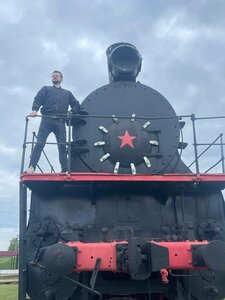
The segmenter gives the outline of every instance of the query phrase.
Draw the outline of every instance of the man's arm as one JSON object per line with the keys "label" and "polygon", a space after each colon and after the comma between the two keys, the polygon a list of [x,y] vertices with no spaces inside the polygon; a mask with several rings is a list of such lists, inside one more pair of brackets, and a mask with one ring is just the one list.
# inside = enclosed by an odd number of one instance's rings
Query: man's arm
{"label": "man's arm", "polygon": [[74,113],[79,113],[80,111],[80,105],[78,101],[73,95],[70,91],[70,93],[69,104],[71,108]]}
{"label": "man's arm", "polygon": [[37,115],[37,113],[39,109],[44,103],[44,102],[46,95],[46,88],[45,86],[41,88],[35,97],[32,105],[32,112],[28,115],[31,117],[36,117]]}

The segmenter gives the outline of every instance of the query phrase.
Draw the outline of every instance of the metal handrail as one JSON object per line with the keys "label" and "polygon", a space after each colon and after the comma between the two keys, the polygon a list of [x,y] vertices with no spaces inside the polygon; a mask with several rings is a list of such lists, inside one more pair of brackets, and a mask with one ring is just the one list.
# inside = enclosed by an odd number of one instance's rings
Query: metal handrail
{"label": "metal handrail", "polygon": [[222,158],[218,161],[212,166],[203,173],[209,173],[207,172],[213,169],[213,168],[219,164],[222,160]]}
{"label": "metal handrail", "polygon": [[[207,172],[213,168],[221,162],[222,166],[222,172],[225,173],[224,158],[224,152],[223,148],[225,144],[223,141],[223,134],[221,133],[213,142],[209,143],[197,143],[196,125],[196,121],[206,120],[210,119],[212,120],[221,119],[225,119],[225,116],[217,116],[197,117],[193,114],[189,114],[185,115],[157,117],[135,116],[135,119],[140,120],[159,120],[178,119],[179,121],[187,118],[192,121],[193,135],[193,141],[195,160],[187,167],[191,167],[195,163],[196,173],[200,173],[199,160],[212,146],[221,146],[221,159],[206,171]],[[47,116],[37,115],[36,117],[44,118],[43,117],[55,119],[62,119],[66,121],[69,129],[68,141],[66,143],[48,142],[43,143],[46,145],[55,145],[66,144],[68,151],[68,164],[67,168],[69,173],[71,172],[71,141],[72,143],[71,134],[72,130],[71,128],[73,119],[81,119],[96,118],[111,119],[116,117],[118,119],[129,119],[134,116],[95,115],[81,114],[73,114],[70,112],[64,115],[54,116]],[[21,166],[21,173],[23,172],[25,157],[25,153],[27,145],[29,144],[35,145],[35,141],[29,142],[27,140],[28,124],[29,118],[33,118],[26,115],[26,122],[24,138],[22,159]],[[42,150],[47,161],[51,168],[51,172],[55,172],[54,168],[47,156],[43,149]],[[198,146],[207,146],[199,155],[198,153]],[[38,168],[42,171],[39,165],[37,165]],[[220,143],[216,142],[220,139]]]}
{"label": "metal handrail", "polygon": [[[193,128],[193,133],[194,143],[193,143],[195,154],[195,158],[194,162],[190,164],[189,167],[194,163],[196,164],[196,173],[199,173],[199,159],[211,146],[215,146],[219,145],[221,148],[221,157],[219,161],[209,168],[206,172],[207,172],[212,169],[216,166],[221,162],[222,164],[222,170],[223,174],[225,172],[224,161],[224,153],[223,146],[225,145],[223,142],[223,137],[222,139],[223,134],[222,133],[211,143],[197,143],[196,131],[195,126],[195,121],[204,120],[208,120],[225,119],[225,116],[211,116],[201,117],[197,117],[194,115],[192,115],[191,120],[192,120]],[[199,156],[197,152],[197,147],[199,146],[208,146]],[[220,143],[216,143],[216,142],[220,137]]]}
{"label": "metal handrail", "polygon": [[[42,151],[44,155],[44,156],[46,159],[48,163],[51,168],[51,172],[54,172],[55,173],[54,167],[52,165],[46,154],[46,151],[45,153],[44,148]],[[33,135],[36,139],[37,141],[37,136],[35,132],[33,132]],[[43,172],[37,163],[37,167],[41,170],[42,174]],[[36,143],[32,141],[35,145]],[[33,146],[32,149],[33,151]]]}
{"label": "metal handrail", "polygon": [[22,174],[24,169],[25,157],[26,148],[26,144],[28,129],[28,125],[29,119],[27,116],[25,119],[25,127],[24,138],[23,145],[22,158],[21,163],[20,174]]}
{"label": "metal handrail", "polygon": [[[217,145],[215,144],[217,140],[221,137],[221,133],[212,143],[208,144],[198,144],[200,143],[196,144],[199,146],[200,145],[208,145],[208,147],[207,147],[198,155],[197,159],[199,159],[203,154],[207,152],[208,148],[209,150],[213,145]],[[189,168],[194,164],[196,160],[195,160],[187,167]],[[220,143],[219,145],[221,145]]]}
{"label": "metal handrail", "polygon": [[[112,117],[115,117],[119,119],[128,119],[132,118],[132,116],[128,116],[112,115],[93,115],[79,114],[75,114],[67,113],[69,114],[64,114],[57,116],[46,115],[44,116],[40,115],[36,115],[36,117],[38,117],[43,118],[43,117],[47,118],[58,119],[62,119],[69,120],[69,118],[74,119],[87,118],[95,118],[112,119]],[[135,116],[135,119],[146,120],[154,120],[173,119],[177,119],[181,120],[183,118],[191,118],[192,115],[180,115],[178,116],[173,116],[155,117]],[[30,117],[29,115],[26,117],[31,118],[36,118],[34,117]]]}

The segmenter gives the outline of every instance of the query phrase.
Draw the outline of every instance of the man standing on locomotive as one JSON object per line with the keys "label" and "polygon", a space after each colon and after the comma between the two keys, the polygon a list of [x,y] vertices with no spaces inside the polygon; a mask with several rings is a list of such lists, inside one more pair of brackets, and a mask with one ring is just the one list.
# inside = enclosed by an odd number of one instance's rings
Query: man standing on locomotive
{"label": "man standing on locomotive", "polygon": [[59,160],[61,165],[61,171],[66,173],[67,169],[67,164],[66,141],[66,135],[65,118],[68,111],[68,107],[70,106],[73,113],[80,113],[80,105],[79,103],[70,91],[61,88],[61,84],[63,80],[63,74],[59,71],[53,71],[52,76],[52,80],[53,86],[45,86],[41,88],[35,97],[33,103],[32,108],[32,112],[28,115],[31,117],[36,117],[39,109],[41,107],[42,118],[37,137],[37,142],[32,152],[29,167],[26,172],[29,173],[33,173],[40,158],[43,149],[46,142],[47,138],[52,131],[56,138],[58,145],[59,156]]}

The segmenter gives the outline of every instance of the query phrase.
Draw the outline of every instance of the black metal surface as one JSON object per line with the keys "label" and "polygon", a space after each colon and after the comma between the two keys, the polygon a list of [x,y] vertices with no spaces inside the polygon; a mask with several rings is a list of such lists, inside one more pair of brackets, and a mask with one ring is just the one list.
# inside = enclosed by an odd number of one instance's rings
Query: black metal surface
{"label": "black metal surface", "polygon": [[213,241],[208,244],[205,248],[204,251],[203,256],[205,263],[208,267],[214,271],[219,272],[225,272],[225,261],[224,257],[225,253],[225,243],[224,241],[220,241],[216,240],[218,241]]}
{"label": "black metal surface", "polygon": [[97,296],[98,298],[96,299],[101,300],[102,298],[102,294],[95,290],[91,288],[86,285],[74,280],[74,279],[71,278],[67,276],[64,276],[64,278],[68,280],[69,281],[70,281],[76,285],[81,287],[82,288],[86,290],[91,294],[93,294]]}
{"label": "black metal surface", "polygon": [[206,240],[210,241],[215,240],[224,240],[225,234],[225,229],[224,224],[223,224],[217,220],[213,219],[207,219],[209,218],[205,219],[201,222],[200,223],[198,227],[198,231],[199,235],[202,240]]}
{"label": "black metal surface", "polygon": [[151,266],[150,255],[147,241],[143,239],[139,238],[133,238],[131,237],[128,242],[128,258],[129,272],[132,279],[137,280],[142,280],[146,279],[150,276],[151,272]]}
{"label": "black metal surface", "polygon": [[[181,172],[178,166],[173,170],[180,158],[175,159],[179,144],[180,128],[179,121],[172,107],[166,99],[156,91],[140,83],[126,82],[117,82],[102,87],[93,92],[86,98],[82,104],[82,109],[89,112],[92,115],[102,114],[108,116],[112,115],[119,116],[124,115],[131,118],[126,120],[120,119],[116,122],[111,118],[100,119],[90,118],[86,118],[87,124],[80,126],[76,126],[73,132],[73,138],[74,142],[85,139],[87,142],[88,153],[81,153],[82,160],[97,172],[113,172],[116,161],[121,163],[118,173],[124,173],[131,174],[131,170],[130,163],[134,163],[138,173],[147,174],[145,173],[155,174],[167,172]],[[72,159],[72,171],[89,171],[78,157],[74,156]],[[135,137],[133,141],[133,148],[128,145],[122,146],[122,140],[118,137],[123,137],[127,131],[130,136]],[[150,161],[152,167],[147,167],[144,161],[143,157],[147,157]],[[101,163],[100,158],[109,152],[110,157]],[[104,146],[93,146],[98,141],[106,142]],[[108,130],[108,134],[99,130],[99,126],[103,126]],[[148,120],[152,123],[146,128],[142,127]],[[138,116],[146,116],[146,120],[139,120]],[[153,118],[169,117],[167,119],[153,120]],[[152,145],[149,141],[156,141],[159,145]],[[185,172],[190,172],[187,167]],[[133,113],[137,117],[132,118]]]}
{"label": "black metal surface", "polygon": [[132,279],[137,280],[145,280],[150,277],[151,273],[154,272],[159,271],[164,268],[169,268],[169,253],[167,248],[148,242],[147,239],[140,238],[134,237],[130,237],[128,241],[128,245],[117,245],[116,249],[117,253],[117,267],[118,271],[123,271],[129,273]]}
{"label": "black metal surface", "polygon": [[137,76],[140,72],[141,68],[142,59],[140,54],[136,48],[132,45],[128,43],[117,43],[108,47],[106,51],[107,59],[108,63],[109,79],[110,82],[123,81],[135,81]]}
{"label": "black metal surface", "polygon": [[54,274],[60,275],[61,276],[71,272],[72,268],[77,266],[76,265],[76,249],[72,249],[72,248],[63,243],[58,243],[48,247],[48,248],[44,250],[44,253],[42,257],[40,262],[45,268],[45,269]]}
{"label": "black metal surface", "polygon": [[153,243],[148,243],[148,251],[150,255],[151,261],[151,268],[152,272],[159,271],[162,269],[167,269],[169,265],[169,252],[167,248],[163,247]]}
{"label": "black metal surface", "polygon": [[[175,193],[166,190],[165,198],[162,202],[162,195],[144,185],[129,183],[97,185],[87,188],[87,185],[78,186],[69,184],[57,190],[45,189],[34,193],[32,198],[30,220],[27,235],[28,241],[27,256],[28,262],[34,258],[40,239],[43,239],[43,246],[46,247],[60,241],[64,242],[79,240],[85,242],[91,242],[119,240],[128,240],[135,236],[147,239],[178,241],[190,239],[196,240],[199,232],[198,228],[200,221],[204,222],[210,216],[224,224],[223,198],[221,194],[213,191],[204,191]],[[41,290],[52,284],[58,288],[58,277],[51,272],[39,271],[33,267],[29,272],[29,295],[36,295],[36,288],[30,287],[30,282],[37,282],[41,279]],[[157,249],[152,249],[147,251],[153,255],[150,257],[152,276],[157,273],[156,269],[166,265],[166,256]],[[119,270],[129,271],[129,266],[124,262],[117,265]],[[128,249],[122,249],[120,255],[128,259]],[[99,275],[96,281],[96,289],[99,290],[98,283]],[[129,285],[134,284],[128,281],[126,289],[129,290]],[[139,269],[140,274],[144,269]],[[139,261],[135,261],[136,267]],[[146,278],[151,274],[145,274]]]}
{"label": "black metal surface", "polygon": [[26,298],[27,284],[27,256],[26,258],[27,250],[26,232],[27,218],[27,188],[21,183],[19,184],[20,191],[19,214],[20,212],[19,219],[20,232],[19,237],[19,286],[18,299],[21,300],[25,300]]}
{"label": "black metal surface", "polygon": [[94,289],[95,286],[98,273],[100,264],[101,262],[101,258],[97,258],[96,261],[95,266],[93,270],[90,282],[90,285],[91,289]]}

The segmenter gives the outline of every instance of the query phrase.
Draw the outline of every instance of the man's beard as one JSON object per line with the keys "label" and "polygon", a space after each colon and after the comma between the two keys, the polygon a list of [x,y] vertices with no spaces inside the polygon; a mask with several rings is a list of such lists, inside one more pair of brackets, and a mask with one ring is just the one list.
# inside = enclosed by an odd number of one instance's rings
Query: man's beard
{"label": "man's beard", "polygon": [[61,84],[61,81],[59,80],[52,80],[52,83],[55,84]]}

